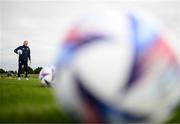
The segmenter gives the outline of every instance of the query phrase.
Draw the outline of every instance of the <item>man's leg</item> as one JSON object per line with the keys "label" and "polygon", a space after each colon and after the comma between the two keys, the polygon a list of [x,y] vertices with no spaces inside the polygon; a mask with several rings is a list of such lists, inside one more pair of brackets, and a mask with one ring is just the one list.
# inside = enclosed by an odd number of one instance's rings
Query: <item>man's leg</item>
{"label": "man's leg", "polygon": [[22,62],[20,60],[18,63],[18,78],[19,80],[21,76],[20,75],[22,67]]}
{"label": "man's leg", "polygon": [[24,64],[25,74],[25,78],[28,79],[28,62],[25,61]]}

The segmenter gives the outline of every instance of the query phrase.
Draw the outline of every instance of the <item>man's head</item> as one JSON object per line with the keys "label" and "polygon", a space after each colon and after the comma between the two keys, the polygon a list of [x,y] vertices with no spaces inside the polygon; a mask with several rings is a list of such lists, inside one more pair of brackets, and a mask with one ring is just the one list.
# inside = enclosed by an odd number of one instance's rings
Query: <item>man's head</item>
{"label": "man's head", "polygon": [[26,39],[23,43],[24,46],[28,46],[28,41]]}

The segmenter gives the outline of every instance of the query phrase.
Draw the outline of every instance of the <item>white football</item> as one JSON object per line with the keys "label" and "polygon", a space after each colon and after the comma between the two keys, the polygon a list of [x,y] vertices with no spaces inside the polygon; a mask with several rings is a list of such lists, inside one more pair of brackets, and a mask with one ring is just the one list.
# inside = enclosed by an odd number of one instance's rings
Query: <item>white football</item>
{"label": "white football", "polygon": [[55,70],[54,66],[49,66],[44,68],[40,71],[39,76],[39,80],[40,80],[42,85],[45,86],[49,87],[53,85],[54,84],[54,80]]}
{"label": "white football", "polygon": [[18,50],[17,52],[20,56],[22,54],[22,50]]}
{"label": "white football", "polygon": [[130,10],[129,11],[112,9],[104,9],[99,8],[88,11],[85,15],[80,17],[67,33],[64,40],[61,50],[57,55],[58,60],[56,66],[56,84],[55,88],[56,96],[62,108],[77,122],[77,120],[85,123],[90,122],[112,123],[114,122],[122,123],[139,122],[144,123],[151,122],[158,123],[166,121],[179,103],[180,89],[180,74],[179,63],[177,59],[178,54],[172,45],[172,41],[167,37],[171,34],[166,34],[163,26],[157,22],[147,14],[145,14]]}

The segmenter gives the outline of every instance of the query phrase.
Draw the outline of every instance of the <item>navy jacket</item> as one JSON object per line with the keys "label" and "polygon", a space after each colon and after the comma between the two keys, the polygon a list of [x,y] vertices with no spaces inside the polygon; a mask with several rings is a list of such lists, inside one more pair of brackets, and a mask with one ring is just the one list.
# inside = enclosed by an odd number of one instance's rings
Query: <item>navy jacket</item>
{"label": "navy jacket", "polygon": [[20,55],[19,56],[19,61],[28,61],[28,58],[31,62],[30,49],[28,46],[26,46],[23,45],[18,47],[13,51],[17,54],[19,53],[16,51],[21,50],[22,50],[22,54]]}

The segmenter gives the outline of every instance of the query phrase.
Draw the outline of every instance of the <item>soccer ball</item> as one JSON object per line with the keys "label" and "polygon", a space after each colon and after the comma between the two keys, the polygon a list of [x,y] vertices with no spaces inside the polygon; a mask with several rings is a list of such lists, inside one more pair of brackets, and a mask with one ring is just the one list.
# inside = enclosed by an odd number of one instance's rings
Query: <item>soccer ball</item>
{"label": "soccer ball", "polygon": [[40,71],[39,76],[39,80],[40,80],[42,85],[48,87],[52,87],[50,86],[54,85],[54,81],[55,71],[55,67],[53,66],[49,66],[44,68]]}
{"label": "soccer ball", "polygon": [[64,42],[58,56],[56,67],[57,70],[56,77],[55,91],[57,99],[64,109],[75,121],[90,122],[162,122],[166,121],[171,113],[179,102],[180,88],[180,81],[179,76],[180,72],[179,67],[179,63],[177,59],[177,53],[173,47],[171,42],[164,31],[164,27],[149,16],[138,11],[109,9],[94,9],[89,11],[71,28],[64,40]]}
{"label": "soccer ball", "polygon": [[20,56],[22,54],[22,50],[18,50],[17,52]]}

